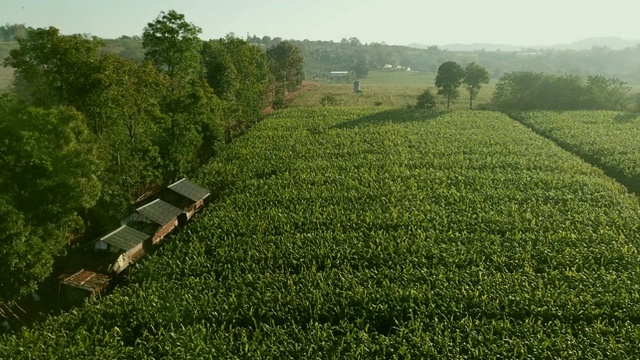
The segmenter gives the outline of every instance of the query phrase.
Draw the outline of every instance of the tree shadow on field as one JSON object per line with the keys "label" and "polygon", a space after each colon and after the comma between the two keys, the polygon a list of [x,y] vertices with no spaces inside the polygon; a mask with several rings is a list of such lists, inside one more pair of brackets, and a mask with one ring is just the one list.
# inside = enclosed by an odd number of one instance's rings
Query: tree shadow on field
{"label": "tree shadow on field", "polygon": [[360,127],[379,125],[391,123],[397,124],[399,123],[418,122],[432,120],[437,118],[446,113],[446,111],[434,111],[418,109],[391,109],[378,112],[374,114],[351,120],[334,125],[330,128],[346,129]]}
{"label": "tree shadow on field", "polygon": [[614,121],[620,123],[628,123],[633,122],[640,118],[640,114],[638,113],[624,113],[617,115],[614,117]]}

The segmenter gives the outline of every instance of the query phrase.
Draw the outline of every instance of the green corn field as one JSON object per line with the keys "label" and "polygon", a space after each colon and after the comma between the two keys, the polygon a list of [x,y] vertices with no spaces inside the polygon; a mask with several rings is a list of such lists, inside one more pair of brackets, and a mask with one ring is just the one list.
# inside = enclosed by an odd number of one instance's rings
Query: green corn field
{"label": "green corn field", "polygon": [[[169,239],[167,245],[132,269],[127,284],[101,299],[0,338],[0,359],[292,359],[315,358],[353,359],[496,358],[634,358],[640,356],[640,204],[637,197],[603,171],[505,114],[483,111],[428,112],[417,110],[374,107],[291,108],[274,112],[201,169],[197,181],[215,193],[210,204],[191,223]],[[593,119],[616,117],[615,113],[591,112],[561,114],[540,112],[519,115],[529,124],[611,164],[638,177],[637,136],[618,137],[613,123]],[[602,146],[612,141],[610,135],[618,139],[613,150]]]}

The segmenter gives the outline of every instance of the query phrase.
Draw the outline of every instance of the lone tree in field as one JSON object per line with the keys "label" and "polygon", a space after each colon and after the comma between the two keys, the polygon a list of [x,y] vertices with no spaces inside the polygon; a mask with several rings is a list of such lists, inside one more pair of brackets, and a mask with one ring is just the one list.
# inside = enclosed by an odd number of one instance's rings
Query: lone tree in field
{"label": "lone tree in field", "polygon": [[468,64],[464,70],[464,77],[463,82],[466,88],[469,92],[470,100],[470,109],[472,109],[473,100],[474,100],[482,86],[482,84],[489,84],[489,74],[487,70],[483,67],[474,62]]}
{"label": "lone tree in field", "polygon": [[435,85],[438,89],[437,94],[447,96],[447,109],[449,109],[451,99],[457,99],[459,95],[458,87],[461,85],[465,75],[464,69],[457,63],[453,61],[447,61],[439,66],[435,81]]}

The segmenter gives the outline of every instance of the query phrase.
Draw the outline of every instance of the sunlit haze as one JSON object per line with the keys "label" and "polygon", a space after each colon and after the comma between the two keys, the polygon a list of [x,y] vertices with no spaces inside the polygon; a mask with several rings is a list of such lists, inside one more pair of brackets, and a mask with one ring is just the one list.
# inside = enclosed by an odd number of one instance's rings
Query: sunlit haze
{"label": "sunlit haze", "polygon": [[431,45],[454,43],[485,43],[523,45],[547,45],[570,42],[586,38],[611,36],[632,39],[640,39],[640,27],[636,26],[640,7],[640,1],[547,1],[514,0],[508,1],[456,0],[452,1],[412,0],[397,1],[367,0],[192,0],[188,1],[168,0],[141,1],[131,0],[92,1],[88,0],[3,0],[0,4],[0,23],[18,23],[33,27],[55,26],[65,34],[86,33],[105,38],[116,38],[122,35],[140,35],[145,25],[157,17],[160,11],[175,10],[186,15],[187,20],[202,28],[202,39],[220,38],[231,32],[243,38],[246,34],[301,40],[329,40],[338,41],[343,38],[358,37],[362,43],[375,42],[400,45],[415,43]]}

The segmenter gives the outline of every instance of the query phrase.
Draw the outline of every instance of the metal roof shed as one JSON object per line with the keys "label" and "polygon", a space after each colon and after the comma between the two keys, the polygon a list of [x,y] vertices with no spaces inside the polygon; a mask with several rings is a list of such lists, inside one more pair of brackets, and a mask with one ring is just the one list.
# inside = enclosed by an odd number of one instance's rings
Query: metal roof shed
{"label": "metal roof shed", "polygon": [[138,221],[139,222],[154,223],[159,226],[152,233],[151,240],[152,244],[156,244],[159,242],[178,225],[178,217],[183,214],[183,210],[176,207],[160,199],[157,199],[149,203],[136,209],[136,212],[123,220],[126,223]]}
{"label": "metal roof shed", "polygon": [[136,208],[136,212],[151,220],[157,224],[163,226],[169,223],[176,218],[184,211],[160,199],[157,199],[137,209]]}
{"label": "metal roof shed", "polygon": [[184,178],[168,186],[168,189],[191,201],[191,205],[183,207],[184,215],[181,219],[181,223],[184,223],[192,218],[195,213],[201,208],[203,207],[205,199],[210,195],[210,191]]}
{"label": "metal roof shed", "polygon": [[144,242],[151,237],[150,235],[125,225],[122,226],[110,233],[100,238],[96,244],[96,249],[105,247],[99,245],[102,243],[107,243],[110,251],[119,254],[115,261],[109,267],[111,271],[118,273],[122,271],[137,260],[144,255]]}
{"label": "metal roof shed", "polygon": [[184,178],[168,186],[168,188],[177,193],[188,198],[193,201],[197,202],[206,198],[210,195],[210,191],[190,181]]}
{"label": "metal roof shed", "polygon": [[115,230],[111,233],[99,239],[99,241],[102,241],[108,244],[113,248],[122,249],[120,250],[128,251],[138,246],[151,236],[133,228],[123,225],[121,227]]}

